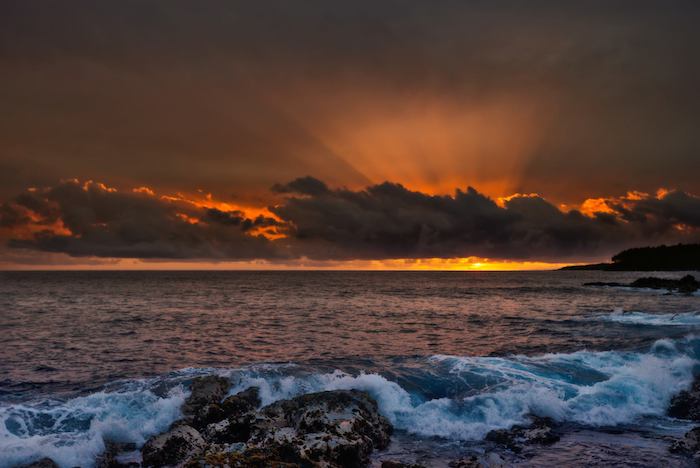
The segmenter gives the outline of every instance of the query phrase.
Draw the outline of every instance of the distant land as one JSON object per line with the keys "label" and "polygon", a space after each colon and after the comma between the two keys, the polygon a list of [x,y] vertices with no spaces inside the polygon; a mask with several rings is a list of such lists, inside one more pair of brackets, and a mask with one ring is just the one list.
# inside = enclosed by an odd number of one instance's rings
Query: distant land
{"label": "distant land", "polygon": [[623,251],[612,257],[612,263],[602,263],[586,265],[579,265],[563,267],[562,270],[592,270],[615,271],[688,271],[695,270],[700,271],[700,244],[679,244],[670,246],[663,245],[654,247],[631,248]]}

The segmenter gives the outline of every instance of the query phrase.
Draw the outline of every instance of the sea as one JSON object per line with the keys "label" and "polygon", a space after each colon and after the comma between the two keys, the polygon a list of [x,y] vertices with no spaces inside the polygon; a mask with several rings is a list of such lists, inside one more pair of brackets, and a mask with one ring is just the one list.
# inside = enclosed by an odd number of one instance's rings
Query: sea
{"label": "sea", "polygon": [[[588,281],[630,282],[641,276],[681,277],[683,273],[567,271],[526,272],[234,271],[57,271],[51,272],[0,272],[0,467],[11,467],[49,456],[62,467],[92,467],[108,441],[140,445],[178,419],[192,378],[213,373],[231,378],[231,393],[259,385],[263,404],[305,393],[336,389],[359,389],[369,392],[396,429],[389,449],[372,454],[373,467],[388,459],[441,467],[468,455],[497,451],[508,466],[694,466],[689,459],[669,453],[669,443],[692,427],[692,423],[665,416],[671,396],[689,387],[700,368],[700,296],[630,288],[583,286]],[[483,440],[489,431],[526,423],[531,415],[552,417],[562,438],[553,446],[530,446],[514,454]],[[123,456],[139,458],[137,451]]]}

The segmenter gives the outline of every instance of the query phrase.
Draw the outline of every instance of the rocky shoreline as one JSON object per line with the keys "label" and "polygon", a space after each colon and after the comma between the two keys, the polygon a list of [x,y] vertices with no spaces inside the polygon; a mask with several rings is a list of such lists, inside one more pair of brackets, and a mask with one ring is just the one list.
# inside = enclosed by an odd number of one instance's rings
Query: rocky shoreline
{"label": "rocky shoreline", "polygon": [[700,282],[696,280],[694,276],[687,275],[679,279],[670,279],[651,277],[646,277],[640,278],[630,283],[608,282],[590,282],[584,283],[584,286],[606,287],[623,287],[649,289],[665,289],[669,292],[677,292],[683,294],[690,294],[700,290]]}
{"label": "rocky shoreline", "polygon": [[[181,408],[183,417],[172,424],[167,431],[150,438],[138,452],[133,444],[108,443],[105,451],[96,462],[97,468],[134,468],[161,467],[206,468],[210,467],[357,468],[368,466],[372,452],[389,447],[393,428],[389,421],[379,413],[377,404],[366,392],[355,390],[336,390],[306,394],[261,407],[258,387],[251,387],[227,398],[231,384],[228,379],[216,375],[195,378],[191,385],[191,393]],[[493,449],[448,462],[449,468],[490,468],[509,466],[504,457],[507,453],[516,456],[529,446],[554,444],[560,440],[557,424],[552,419],[533,416],[529,425],[491,431],[484,437]],[[674,396],[669,406],[668,416],[700,422],[700,379],[696,379],[691,388]],[[700,425],[669,445],[669,452],[691,458],[700,465]],[[382,460],[381,468],[423,468],[423,465],[395,460]],[[57,468],[56,462],[45,458],[20,468]]]}

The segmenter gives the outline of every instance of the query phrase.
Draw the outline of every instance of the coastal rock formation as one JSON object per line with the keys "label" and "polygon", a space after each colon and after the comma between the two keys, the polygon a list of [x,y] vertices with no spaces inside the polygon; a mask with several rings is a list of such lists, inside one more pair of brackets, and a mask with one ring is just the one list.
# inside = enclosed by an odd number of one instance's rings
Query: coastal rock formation
{"label": "coastal rock formation", "polygon": [[387,460],[382,462],[381,468],[426,468],[425,465],[400,462],[400,461]]}
{"label": "coastal rock formation", "polygon": [[684,437],[673,442],[669,449],[673,453],[675,453],[692,456],[696,461],[700,461],[700,426],[692,429],[685,434]]}
{"label": "coastal rock formation", "polygon": [[355,467],[366,464],[371,453],[375,449],[385,448],[389,443],[392,427],[386,419],[379,414],[376,403],[364,392],[353,390],[340,390],[302,395],[292,399],[279,401],[260,410],[251,430],[251,438],[247,444],[260,449],[271,449],[290,461],[329,466]]}
{"label": "coastal rock formation", "polygon": [[665,289],[669,291],[677,291],[681,293],[688,294],[692,293],[700,289],[700,283],[691,275],[687,275],[679,279],[670,279],[651,277],[645,277],[637,279],[631,283],[607,282],[592,282],[584,283],[584,286],[615,287],[628,287],[637,288],[660,289]]}
{"label": "coastal rock formation", "polygon": [[528,426],[524,426],[516,425],[509,429],[492,430],[486,436],[486,440],[490,441],[507,448],[516,453],[521,452],[526,445],[533,444],[549,445],[558,441],[560,437],[554,432],[553,427],[554,423],[551,418],[544,418],[532,416],[532,424]]}
{"label": "coastal rock formation", "polygon": [[207,445],[206,441],[196,429],[186,425],[180,425],[167,432],[154,437],[148,440],[141,450],[144,467],[156,467],[176,465],[182,464],[197,455],[203,453]]}
{"label": "coastal rock formation", "polygon": [[287,400],[278,401],[260,409],[259,389],[253,387],[223,400],[230,384],[228,380],[217,377],[203,377],[192,382],[192,393],[183,406],[184,418],[174,424],[169,431],[149,439],[142,449],[143,466],[197,466],[208,465],[238,467],[298,466],[303,467],[360,467],[366,465],[373,450],[384,448],[389,444],[392,426],[378,411],[377,403],[365,392],[353,390],[328,391],[303,395]]}
{"label": "coastal rock formation", "polygon": [[671,401],[668,411],[669,416],[681,419],[686,419],[696,421],[700,421],[700,379],[696,379],[693,384],[690,390],[685,390],[674,396]]}
{"label": "coastal rock formation", "polygon": [[491,452],[479,457],[475,456],[450,462],[448,465],[449,468],[505,468],[510,465],[499,455],[493,452]]}
{"label": "coastal rock formation", "polygon": [[229,389],[231,384],[229,380],[223,377],[212,375],[194,379],[191,385],[191,393],[182,407],[183,414],[194,419],[206,417],[208,413],[213,411],[212,405],[217,406],[225,396]]}

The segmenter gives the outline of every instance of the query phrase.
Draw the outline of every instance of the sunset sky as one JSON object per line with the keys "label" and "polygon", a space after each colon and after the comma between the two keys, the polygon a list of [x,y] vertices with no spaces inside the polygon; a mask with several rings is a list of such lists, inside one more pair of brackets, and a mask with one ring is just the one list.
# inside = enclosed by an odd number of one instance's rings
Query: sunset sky
{"label": "sunset sky", "polygon": [[624,247],[700,240],[700,27],[699,1],[352,1],[164,1],[75,2],[9,0],[0,5],[0,268],[289,268],[536,269],[605,259]]}

